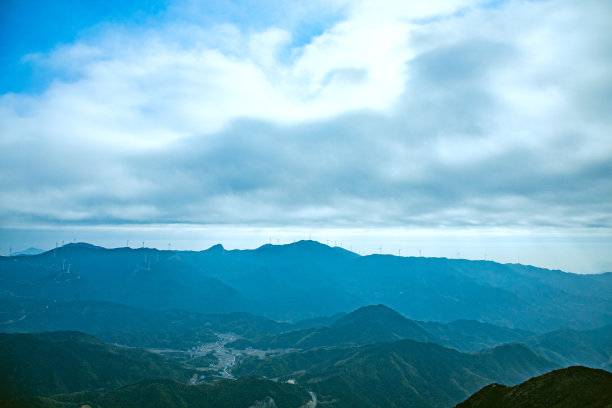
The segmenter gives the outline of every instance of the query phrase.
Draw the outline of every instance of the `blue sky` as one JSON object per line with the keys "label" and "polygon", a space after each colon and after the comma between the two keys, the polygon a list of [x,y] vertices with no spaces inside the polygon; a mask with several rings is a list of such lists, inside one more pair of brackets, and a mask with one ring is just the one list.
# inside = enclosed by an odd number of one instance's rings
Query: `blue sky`
{"label": "blue sky", "polygon": [[229,247],[255,247],[271,240],[287,242],[311,236],[369,253],[385,246],[386,252],[413,255],[426,248],[425,255],[515,261],[579,272],[612,271],[612,118],[612,75],[611,4],[599,1],[500,1],[441,0],[428,2],[308,1],[285,2],[168,0],[156,2],[59,2],[6,1],[1,5],[0,154],[0,254],[30,246],[49,248],[59,241],[75,239],[116,247],[129,239],[164,248],[169,240],[186,249],[200,249],[220,241]]}
{"label": "blue sky", "polygon": [[140,24],[155,18],[167,8],[168,1],[97,1],[77,2],[65,0],[52,1],[24,0],[4,0],[0,6],[0,53],[2,72],[0,79],[0,92],[42,91],[53,77],[43,72],[37,72],[37,66],[22,60],[25,55],[37,53],[46,53],[63,44],[70,44],[94,30],[101,25],[110,23],[125,24]]}

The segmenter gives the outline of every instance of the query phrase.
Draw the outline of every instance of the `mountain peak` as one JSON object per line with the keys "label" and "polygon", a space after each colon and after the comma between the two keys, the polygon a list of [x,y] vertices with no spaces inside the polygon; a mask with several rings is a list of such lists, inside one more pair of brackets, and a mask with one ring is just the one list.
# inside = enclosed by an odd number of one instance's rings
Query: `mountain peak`
{"label": "mountain peak", "polygon": [[99,249],[106,249],[106,248],[88,243],[84,242],[76,242],[74,243],[68,243],[63,246],[63,247],[70,248],[80,248]]}
{"label": "mountain peak", "polygon": [[205,251],[207,252],[221,252],[225,251],[225,249],[222,244],[218,243],[218,244],[212,246]]}
{"label": "mountain peak", "polygon": [[16,252],[15,252],[11,255],[16,256],[28,256],[41,254],[47,251],[38,248],[32,247],[22,251]]}
{"label": "mountain peak", "polygon": [[343,317],[334,323],[335,326],[339,326],[356,323],[378,321],[384,320],[386,322],[405,322],[407,319],[396,311],[383,304],[379,304],[377,305],[372,305],[361,307]]}

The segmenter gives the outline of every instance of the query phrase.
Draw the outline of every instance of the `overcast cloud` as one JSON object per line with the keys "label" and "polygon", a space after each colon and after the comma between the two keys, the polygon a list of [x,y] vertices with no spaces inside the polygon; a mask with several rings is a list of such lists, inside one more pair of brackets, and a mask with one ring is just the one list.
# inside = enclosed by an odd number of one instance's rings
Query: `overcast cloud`
{"label": "overcast cloud", "polygon": [[605,1],[518,1],[484,2],[459,0],[430,2],[296,2],[281,14],[273,8],[256,9],[262,15],[217,15],[188,1],[172,3],[166,12],[142,25],[103,24],[73,44],[58,45],[51,53],[26,55],[24,59],[52,73],[55,79],[41,93],[11,93],[0,96],[0,222],[4,227],[25,228],[44,225],[185,224],[216,224],[278,227],[399,228],[464,228],[578,231],[610,236],[612,225],[612,52],[612,3]]}

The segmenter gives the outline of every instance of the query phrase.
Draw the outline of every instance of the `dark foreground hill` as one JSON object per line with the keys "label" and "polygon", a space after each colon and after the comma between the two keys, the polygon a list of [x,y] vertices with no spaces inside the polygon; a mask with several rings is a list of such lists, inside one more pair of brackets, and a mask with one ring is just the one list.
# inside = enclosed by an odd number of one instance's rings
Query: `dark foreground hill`
{"label": "dark foreground hill", "polygon": [[94,337],[77,332],[54,332],[37,334],[0,334],[0,387],[3,399],[26,395],[39,396],[49,396],[55,394],[102,389],[107,390],[147,379],[164,378],[185,382],[194,373],[157,355],[142,350],[121,348],[102,343]]}
{"label": "dark foreground hill", "polygon": [[607,408],[612,407],[612,374],[602,370],[576,366],[557,370],[529,380],[521,384],[511,387],[498,384],[492,384],[482,389],[463,402],[457,405],[456,408],[482,408],[486,407],[507,408]]}
{"label": "dark foreground hill", "polygon": [[149,380],[122,387],[109,392],[89,392],[57,395],[49,398],[37,397],[25,397],[10,401],[0,402],[0,407],[13,408],[79,408],[86,405],[96,408],[131,408],[136,407],[159,408],[174,408],[178,407],[193,408],[297,408],[306,407],[311,398],[308,392],[298,386],[284,383],[278,383],[259,378],[248,377],[235,380],[222,380],[211,384],[189,385],[169,380]]}
{"label": "dark foreground hill", "polygon": [[77,332],[54,332],[37,334],[0,334],[0,406],[7,407],[76,408],[86,404],[93,407],[110,408],[145,406],[154,408],[187,407],[215,408],[234,407],[249,407],[259,401],[274,401],[277,407],[299,407],[311,400],[308,392],[297,386],[248,377],[233,381],[219,381],[212,384],[186,385],[195,372],[144,350],[122,348],[105,344],[93,337]]}
{"label": "dark foreground hill", "polygon": [[[100,398],[96,403],[103,408],[129,408],[139,406],[151,408],[183,407],[198,408],[217,408],[252,407],[259,401],[262,407],[270,408],[275,407],[297,408],[306,404],[311,399],[309,393],[300,387],[290,384],[275,382],[253,377],[245,377],[235,381],[229,380],[224,380],[213,383],[196,386],[191,386],[170,381],[159,380],[140,383],[121,388]],[[267,401],[267,405],[263,405]]]}

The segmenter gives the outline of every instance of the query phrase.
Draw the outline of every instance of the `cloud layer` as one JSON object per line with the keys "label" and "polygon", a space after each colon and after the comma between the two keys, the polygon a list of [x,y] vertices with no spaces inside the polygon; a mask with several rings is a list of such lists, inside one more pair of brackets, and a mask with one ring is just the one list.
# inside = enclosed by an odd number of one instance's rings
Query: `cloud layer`
{"label": "cloud layer", "polygon": [[[145,26],[103,26],[77,43],[59,46],[51,53],[26,57],[52,73],[56,79],[40,94],[6,94],[0,97],[0,178],[1,182],[0,221],[4,226],[71,224],[85,225],[171,223],[285,226],[324,226],[372,228],[401,227],[590,229],[609,232],[612,227],[612,135],[612,38],[609,34],[612,8],[607,2],[550,0],[493,2],[442,1],[415,7],[416,2],[343,2],[309,5],[297,3],[276,22],[254,24],[244,15],[238,22],[212,15],[188,2],[173,3],[165,15]],[[301,26],[298,21],[318,21],[326,24]]]}

